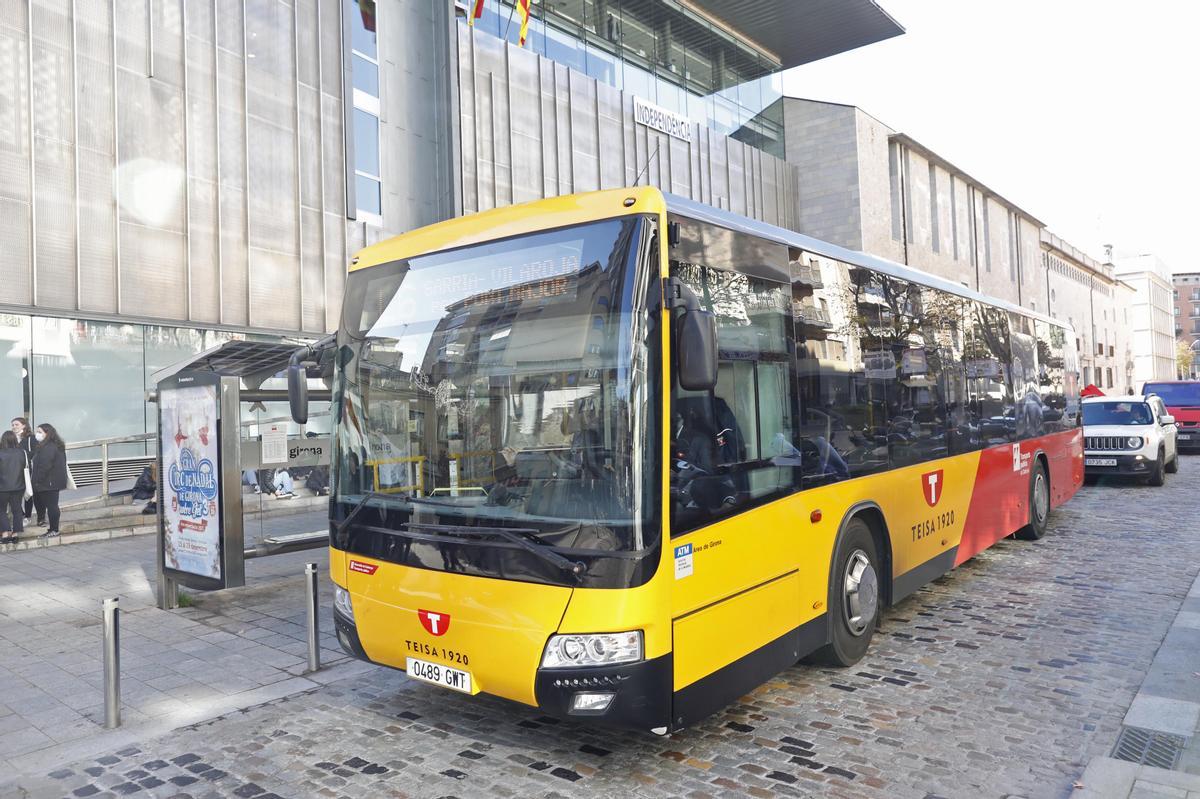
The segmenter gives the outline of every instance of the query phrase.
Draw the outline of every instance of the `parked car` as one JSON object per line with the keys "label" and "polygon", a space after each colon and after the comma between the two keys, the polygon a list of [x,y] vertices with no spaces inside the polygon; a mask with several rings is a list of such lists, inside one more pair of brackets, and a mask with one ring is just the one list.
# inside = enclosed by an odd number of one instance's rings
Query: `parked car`
{"label": "parked car", "polygon": [[1156,395],[1161,398],[1170,414],[1175,418],[1178,431],[1178,442],[1181,450],[1200,450],[1200,379],[1186,381],[1158,381],[1145,383],[1142,391],[1143,395]]}
{"label": "parked car", "polygon": [[1082,400],[1085,450],[1085,477],[1092,478],[1106,475],[1139,478],[1155,486],[1163,486],[1166,474],[1178,471],[1177,431],[1174,420],[1158,396],[1106,396]]}

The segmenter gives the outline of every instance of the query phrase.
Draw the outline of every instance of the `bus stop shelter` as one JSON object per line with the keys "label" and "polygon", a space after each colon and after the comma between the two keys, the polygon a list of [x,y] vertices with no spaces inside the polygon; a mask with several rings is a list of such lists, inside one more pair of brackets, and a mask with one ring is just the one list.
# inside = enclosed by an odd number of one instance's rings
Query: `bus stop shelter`
{"label": "bus stop shelter", "polygon": [[[158,490],[157,587],[159,606],[166,609],[176,606],[179,585],[204,591],[245,585],[245,559],[326,545],[327,530],[288,535],[262,536],[264,493],[247,494],[262,469],[302,469],[329,466],[330,456],[328,413],[316,408],[308,425],[297,425],[290,420],[285,372],[290,357],[300,345],[235,340],[185,360],[156,374]],[[329,382],[318,364],[305,365],[313,403],[328,402],[331,397]],[[247,503],[258,501],[258,529],[247,529]]]}

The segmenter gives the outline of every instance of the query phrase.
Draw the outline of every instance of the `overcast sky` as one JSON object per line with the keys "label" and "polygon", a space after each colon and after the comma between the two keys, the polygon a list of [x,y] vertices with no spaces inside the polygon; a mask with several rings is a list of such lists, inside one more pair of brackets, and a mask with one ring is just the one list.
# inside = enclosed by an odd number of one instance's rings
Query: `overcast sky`
{"label": "overcast sky", "polygon": [[1114,244],[1116,256],[1155,253],[1176,272],[1200,270],[1196,239],[1200,231],[1200,4],[1191,0],[1021,0],[877,0],[908,31],[904,35],[785,72],[784,89],[788,95],[853,104],[927,146],[1046,223],[1051,231],[1103,261],[1103,244]]}

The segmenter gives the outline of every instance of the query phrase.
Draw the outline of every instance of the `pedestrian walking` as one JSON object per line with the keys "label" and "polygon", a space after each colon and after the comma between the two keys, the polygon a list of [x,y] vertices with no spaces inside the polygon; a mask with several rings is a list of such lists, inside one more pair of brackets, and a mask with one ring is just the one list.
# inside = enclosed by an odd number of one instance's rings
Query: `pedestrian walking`
{"label": "pedestrian walking", "polygon": [[40,424],[35,429],[36,445],[34,449],[31,469],[32,485],[35,497],[45,511],[49,529],[38,538],[45,539],[56,537],[60,534],[59,527],[60,520],[59,497],[61,491],[67,488],[69,482],[65,449],[65,444],[53,426],[49,424]]}
{"label": "pedestrian walking", "polygon": [[26,490],[26,475],[27,461],[16,434],[10,430],[0,435],[0,545],[16,543],[24,529],[22,501]]}
{"label": "pedestrian walking", "polygon": [[[11,430],[18,439],[20,448],[26,457],[27,467],[31,465],[33,448],[36,443],[32,429],[26,417],[14,417],[10,423]],[[23,516],[26,523],[30,522],[36,508],[37,518],[37,524],[42,525],[44,521],[44,510],[36,504],[34,497],[30,496],[24,499]]]}

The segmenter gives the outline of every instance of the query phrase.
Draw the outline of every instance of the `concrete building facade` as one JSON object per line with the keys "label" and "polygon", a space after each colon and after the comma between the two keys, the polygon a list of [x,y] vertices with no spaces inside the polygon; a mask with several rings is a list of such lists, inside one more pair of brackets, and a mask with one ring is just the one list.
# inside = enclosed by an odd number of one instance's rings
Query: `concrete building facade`
{"label": "concrete building facade", "polygon": [[1174,330],[1177,341],[1182,342],[1193,350],[1193,361],[1186,373],[1180,372],[1180,376],[1195,379],[1200,378],[1200,272],[1175,272],[1172,278],[1174,313]]}
{"label": "concrete building facade", "polygon": [[1134,363],[1130,330],[1130,306],[1135,294],[1133,288],[1116,278],[1113,264],[1099,262],[1047,230],[1042,230],[1041,248],[1046,270],[1049,307],[1052,316],[1069,322],[1075,329],[1080,360],[1082,385],[1093,384],[1107,392],[1131,393],[1134,385]]}
{"label": "concrete building facade", "polygon": [[465,0],[13,0],[0,16],[0,412],[51,422],[71,441],[151,431],[155,412],[143,400],[154,370],[232,337],[311,338],[336,327],[347,262],[354,250],[385,237],[473,210],[588,189],[647,183],[790,228],[798,224],[801,170],[785,161],[779,83],[781,70],[902,33],[902,28],[871,0],[756,0],[733,9],[721,0],[573,0],[536,4],[525,46],[517,45],[513,0],[485,0],[483,18],[468,26]]}
{"label": "concrete building facade", "polygon": [[1045,268],[1041,253],[1041,221],[916,140],[893,129],[857,107],[790,97],[782,98],[787,161],[797,165],[805,177],[799,188],[799,228],[809,235],[904,263],[1031,309],[1046,312],[1049,306]]}
{"label": "concrete building facade", "polygon": [[1042,221],[951,162],[857,107],[785,96],[782,100],[787,161],[797,165],[804,177],[799,186],[799,227],[803,233],[916,267],[991,295],[1067,321],[1076,328],[1082,380],[1105,389],[1126,390],[1133,385],[1134,362],[1128,324],[1133,289],[1116,278],[1112,264],[1102,264],[1050,232]]}
{"label": "concrete building facade", "polygon": [[1176,376],[1174,303],[1171,271],[1161,259],[1151,254],[1115,259],[1115,275],[1134,289],[1129,309],[1129,327],[1134,364],[1135,390],[1140,390],[1142,383],[1151,380],[1173,380]]}

